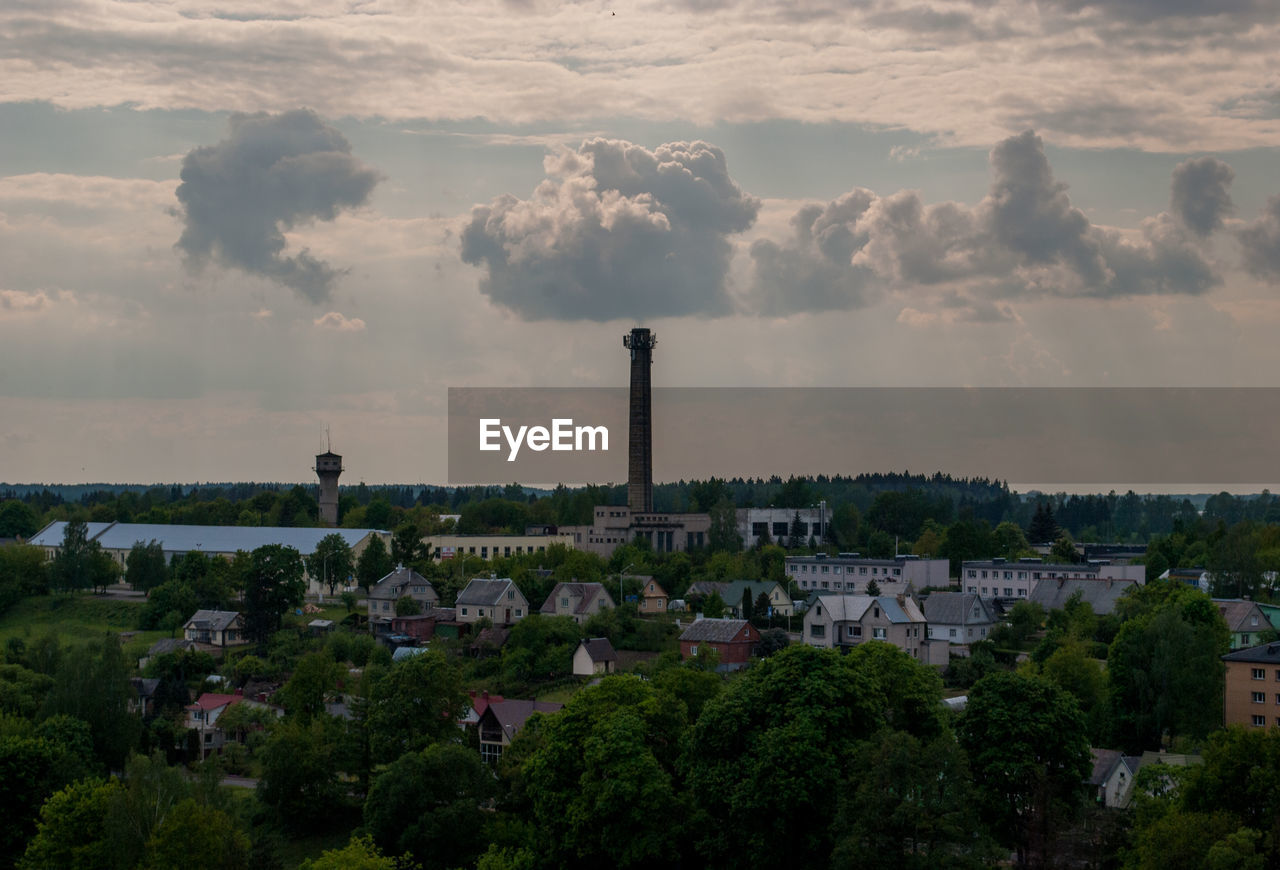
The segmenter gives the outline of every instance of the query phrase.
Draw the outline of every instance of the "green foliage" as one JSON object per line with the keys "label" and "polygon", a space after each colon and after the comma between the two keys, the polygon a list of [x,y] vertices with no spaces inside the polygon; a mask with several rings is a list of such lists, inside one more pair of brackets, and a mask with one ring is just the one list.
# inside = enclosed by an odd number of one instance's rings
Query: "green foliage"
{"label": "green foliage", "polygon": [[49,573],[50,587],[56,591],[69,593],[85,589],[103,589],[115,580],[119,572],[118,566],[102,549],[99,543],[88,539],[87,526],[83,521],[73,520],[65,527],[62,545],[50,564]]}
{"label": "green foliage", "polygon": [[236,828],[231,819],[221,811],[188,798],[175,806],[168,814],[147,844],[144,870],[168,870],[189,865],[214,870],[249,870],[250,844],[248,838]]}
{"label": "green foliage", "polygon": [[300,865],[299,870],[405,870],[404,865],[391,858],[382,856],[369,836],[352,837],[348,845],[341,849],[325,851],[319,858],[307,860]]}
{"label": "green foliage", "polygon": [[125,660],[118,639],[109,635],[101,640],[74,647],[66,653],[55,675],[53,684],[45,700],[43,711],[45,716],[64,714],[78,718],[89,724],[93,735],[94,753],[99,763],[108,768],[118,767],[136,745],[141,731],[141,720],[127,708],[134,693],[129,681],[131,667]]}
{"label": "green foliage", "polygon": [[306,588],[303,576],[303,564],[298,551],[291,547],[275,544],[257,548],[252,553],[244,594],[244,616],[247,635],[259,643],[265,642],[270,635],[280,630],[284,613],[302,603]]}
{"label": "green foliage", "polygon": [[0,612],[3,612],[23,596],[42,595],[48,591],[49,577],[49,567],[45,560],[45,554],[42,548],[20,544],[0,548]]}
{"label": "green foliage", "polygon": [[22,854],[27,843],[35,832],[40,807],[48,797],[75,779],[75,774],[68,774],[67,751],[46,739],[31,734],[5,733],[9,728],[5,727],[0,730],[0,811],[0,866],[10,866]]}
{"label": "green foliage", "polygon": [[713,592],[704,600],[702,611],[704,618],[713,619],[723,618],[727,609],[725,603],[718,592]]}
{"label": "green foliage", "polygon": [[[834,651],[794,645],[752,667],[731,683],[727,691],[708,702],[694,725],[681,760],[692,800],[709,818],[694,822],[698,849],[711,867],[732,865],[744,853],[760,866],[821,866],[832,851],[830,830],[835,808],[830,797],[845,779],[846,759],[854,744],[883,726],[885,704],[877,695],[877,683],[872,674]],[[750,818],[754,824],[744,829],[730,821]]]}
{"label": "green foliage", "polygon": [[1227,628],[1213,603],[1201,592],[1179,584],[1155,583],[1130,592],[1117,608],[1124,621],[1108,652],[1108,672],[1111,688],[1111,715],[1114,739],[1129,752],[1160,748],[1162,739],[1184,735],[1200,739],[1218,727],[1222,720],[1223,671],[1219,657],[1229,648]]}
{"label": "green foliage", "polygon": [[408,616],[414,616],[422,613],[422,606],[417,600],[407,594],[397,599],[395,603],[395,615],[399,617]]}
{"label": "green foliage", "polygon": [[139,615],[139,627],[145,630],[182,625],[200,608],[194,590],[187,582],[179,580],[171,580],[151,589]]}
{"label": "green foliage", "polygon": [[736,510],[734,503],[727,498],[721,498],[709,509],[710,527],[708,534],[708,545],[711,550],[734,553],[742,549],[742,541],[737,529]]}
{"label": "green foliage", "polygon": [[981,868],[993,865],[999,856],[991,843],[985,842],[975,808],[972,781],[962,752],[949,734],[925,742],[903,731],[886,731],[856,748],[850,767],[851,777],[838,789],[839,808],[835,823],[836,843],[830,866],[837,868],[927,870],[934,868]]}
{"label": "green foliage", "polygon": [[[366,591],[394,569],[395,565],[379,535],[373,535],[358,558],[356,566],[356,572],[357,583]],[[386,526],[376,526],[381,529]]]}
{"label": "green foliage", "polygon": [[135,591],[148,591],[166,582],[169,578],[169,569],[163,548],[160,543],[153,539],[149,543],[135,542],[126,559],[125,577]]}
{"label": "green foliage", "polygon": [[375,779],[364,806],[364,826],[384,851],[393,854],[413,854],[424,870],[439,870],[472,865],[486,847],[489,814],[480,807],[494,792],[493,777],[474,749],[452,744],[437,744],[417,753],[408,753],[395,761]]}
{"label": "green foliage", "polygon": [[46,696],[54,683],[51,676],[33,671],[18,664],[0,665],[0,712],[28,719],[33,718],[42,707]]}
{"label": "green foliage", "polygon": [[261,752],[262,776],[258,788],[258,795],[264,805],[272,809],[281,824],[294,831],[319,831],[344,812],[347,788],[339,777],[344,740],[343,728],[339,720],[320,715],[305,722],[300,719],[286,720],[276,725]]}
{"label": "green foliage", "polygon": [[522,794],[527,795],[536,840],[529,845],[543,867],[582,868],[604,866],[646,867],[671,865],[679,853],[681,831],[691,809],[677,787],[669,764],[686,723],[684,705],[633,677],[613,676],[576,694],[561,712],[528,723],[515,742],[537,744],[521,766]]}
{"label": "green foliage", "polygon": [[316,578],[327,588],[330,595],[334,594],[337,586],[347,584],[348,578],[354,574],[355,564],[352,549],[341,535],[334,533],[325,536],[317,544],[312,554],[306,561],[307,572],[312,578]]}
{"label": "green foliage", "polygon": [[63,870],[70,867],[79,870],[125,870],[120,855],[108,839],[107,818],[112,802],[124,790],[118,781],[105,782],[94,779],[85,779],[74,783],[51,795],[40,809],[40,819],[35,836],[31,839],[18,866],[25,870]]}
{"label": "green foliage", "polygon": [[0,538],[19,538],[27,539],[36,534],[40,527],[39,520],[35,512],[29,505],[17,500],[6,500],[0,503]]}
{"label": "green foliage", "polygon": [[456,724],[468,702],[459,668],[440,651],[430,651],[394,664],[372,687],[367,724],[372,756],[376,763],[389,763],[407,752],[419,751],[434,743],[457,739],[460,735]]}
{"label": "green foliage", "polygon": [[306,654],[297,664],[289,680],[277,693],[277,702],[286,709],[287,714],[305,722],[324,713],[326,696],[334,689],[343,672],[328,650]]}
{"label": "green foliage", "polygon": [[545,616],[535,613],[515,623],[502,650],[502,669],[504,690],[517,692],[532,682],[552,679],[571,673],[573,654],[582,636],[582,630],[571,616]]}
{"label": "green foliage", "polygon": [[984,818],[1003,843],[1017,850],[1020,864],[1046,865],[1051,857],[1059,828],[1081,804],[1082,784],[1090,769],[1089,743],[1085,722],[1073,697],[1048,681],[1023,674],[997,673],[984,677],[969,691],[967,707],[960,721],[959,740],[968,755]]}

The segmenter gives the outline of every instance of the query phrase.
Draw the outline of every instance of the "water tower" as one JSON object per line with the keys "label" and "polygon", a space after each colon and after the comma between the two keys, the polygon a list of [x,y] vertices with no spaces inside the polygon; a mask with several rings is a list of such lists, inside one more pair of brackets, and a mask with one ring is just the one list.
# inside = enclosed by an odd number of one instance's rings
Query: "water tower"
{"label": "water tower", "polygon": [[331,527],[336,527],[338,523],[338,479],[343,470],[342,463],[342,456],[331,451],[326,443],[326,452],[316,455],[314,471],[319,479],[319,517],[322,522]]}

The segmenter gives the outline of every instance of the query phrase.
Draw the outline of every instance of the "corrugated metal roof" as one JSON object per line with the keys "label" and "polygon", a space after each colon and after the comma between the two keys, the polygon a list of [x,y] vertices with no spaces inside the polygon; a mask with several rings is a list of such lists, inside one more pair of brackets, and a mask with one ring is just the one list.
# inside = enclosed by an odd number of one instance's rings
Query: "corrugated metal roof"
{"label": "corrugated metal roof", "polygon": [[[54,521],[40,531],[27,542],[30,545],[46,547],[59,547],[63,542],[68,521]],[[107,522],[88,522],[87,527],[87,537],[91,540],[115,524]]]}
{"label": "corrugated metal roof", "polygon": [[[388,534],[383,530],[362,529],[222,526],[115,523],[89,523],[89,536],[107,549],[128,550],[137,542],[146,544],[153,540],[159,542],[166,553],[184,553],[196,550],[212,554],[230,554],[240,551],[250,552],[262,546],[276,544],[292,547],[304,555],[310,554],[325,536],[336,533],[352,548],[372,532]],[[51,524],[30,542],[40,546],[61,546],[67,523],[59,521]]]}

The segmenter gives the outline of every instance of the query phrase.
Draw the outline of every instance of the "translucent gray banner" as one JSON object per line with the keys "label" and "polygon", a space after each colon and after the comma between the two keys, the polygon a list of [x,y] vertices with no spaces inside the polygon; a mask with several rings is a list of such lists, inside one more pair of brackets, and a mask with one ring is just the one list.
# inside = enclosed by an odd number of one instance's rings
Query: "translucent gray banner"
{"label": "translucent gray banner", "polygon": [[[1275,440],[1280,429],[1280,388],[655,388],[652,395],[654,482],[695,479],[908,471],[1052,484],[1250,485],[1279,480]],[[449,483],[546,485],[625,482],[627,472],[628,394],[626,388],[449,388]],[[481,421],[487,421],[488,447],[481,451]],[[596,430],[594,448],[578,429]],[[599,428],[607,429],[607,450],[601,443]]]}

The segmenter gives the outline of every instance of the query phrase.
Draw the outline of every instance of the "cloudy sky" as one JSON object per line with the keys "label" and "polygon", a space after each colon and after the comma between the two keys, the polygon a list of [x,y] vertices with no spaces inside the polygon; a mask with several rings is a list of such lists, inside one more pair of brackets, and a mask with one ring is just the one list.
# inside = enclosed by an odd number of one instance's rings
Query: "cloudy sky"
{"label": "cloudy sky", "polygon": [[[655,383],[680,386],[1272,386],[1280,358],[1280,75],[1273,60],[1280,24],[1270,0],[790,0],[642,0],[635,2],[352,0],[10,0],[0,5],[0,482],[306,480],[326,425],[353,482],[445,482],[445,396],[448,386],[621,386],[627,378],[621,334],[638,322],[659,332]],[[788,473],[788,456],[765,456],[741,474]]]}

